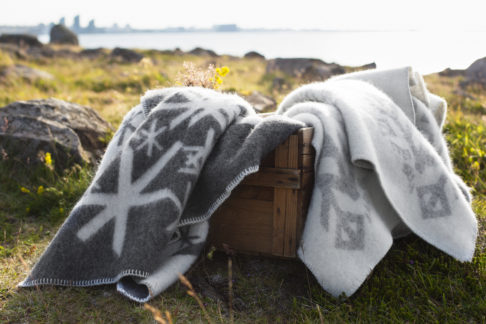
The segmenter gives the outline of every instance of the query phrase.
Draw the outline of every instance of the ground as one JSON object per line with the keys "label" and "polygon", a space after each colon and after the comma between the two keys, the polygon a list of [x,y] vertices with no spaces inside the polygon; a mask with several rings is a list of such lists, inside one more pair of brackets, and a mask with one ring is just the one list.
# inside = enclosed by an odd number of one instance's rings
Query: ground
{"label": "ground", "polygon": [[[444,77],[434,74],[425,77],[429,89],[447,99],[450,105],[445,131],[456,170],[473,189],[474,199],[473,207],[481,226],[474,259],[471,263],[460,263],[413,235],[396,241],[387,255],[372,272],[358,292],[348,299],[335,299],[323,290],[303,264],[296,260],[286,260],[240,255],[231,256],[208,249],[187,275],[207,310],[210,320],[215,323],[234,321],[238,323],[263,323],[286,322],[290,323],[337,322],[486,322],[486,92],[479,86],[459,87],[460,77]],[[93,173],[92,166],[76,166],[63,172],[54,170],[49,164],[33,167],[22,164],[4,153],[0,159],[0,323],[51,322],[153,322],[152,312],[118,294],[112,285],[93,288],[73,288],[45,287],[37,289],[16,289],[17,285],[27,274],[89,183]],[[274,75],[265,74],[265,61],[254,59],[243,59],[228,57],[208,58],[151,51],[142,52],[148,59],[138,63],[121,63],[105,57],[95,59],[51,58],[16,58],[0,50],[0,66],[22,64],[51,73],[55,79],[31,81],[20,79],[0,82],[0,106],[19,100],[53,97],[91,106],[116,127],[126,112],[137,103],[146,89],[173,85],[184,60],[203,66],[213,62],[216,66],[228,66],[230,71],[220,89],[244,94],[257,90],[274,97],[278,102],[302,81],[282,75],[286,83],[280,90],[271,89]],[[187,288],[178,282],[149,303],[162,312],[169,311],[175,323],[207,322],[198,302],[186,293]],[[228,275],[232,273],[232,303],[229,303]],[[228,261],[231,257],[233,270],[228,271]]]}

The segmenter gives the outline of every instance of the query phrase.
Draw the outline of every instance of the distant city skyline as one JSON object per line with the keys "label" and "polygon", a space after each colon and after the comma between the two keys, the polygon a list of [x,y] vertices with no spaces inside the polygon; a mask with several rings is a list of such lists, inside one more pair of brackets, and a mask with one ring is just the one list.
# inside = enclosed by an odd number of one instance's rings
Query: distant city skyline
{"label": "distant city skyline", "polygon": [[107,27],[129,25],[135,29],[164,29],[172,27],[199,28],[210,28],[215,25],[235,24],[245,29],[263,28],[268,29],[304,29],[339,30],[486,30],[486,21],[483,17],[486,7],[484,0],[464,0],[460,1],[438,0],[397,0],[393,1],[381,0],[323,0],[319,1],[303,0],[296,2],[247,0],[243,1],[213,0],[198,1],[194,0],[182,0],[174,2],[139,0],[135,3],[109,0],[87,0],[80,2],[73,2],[62,0],[47,0],[41,1],[25,0],[3,1],[0,13],[0,25],[34,26],[40,24],[47,25],[64,17],[66,25],[71,27],[76,16],[80,17],[77,22],[79,26],[88,26],[91,20],[92,25]]}

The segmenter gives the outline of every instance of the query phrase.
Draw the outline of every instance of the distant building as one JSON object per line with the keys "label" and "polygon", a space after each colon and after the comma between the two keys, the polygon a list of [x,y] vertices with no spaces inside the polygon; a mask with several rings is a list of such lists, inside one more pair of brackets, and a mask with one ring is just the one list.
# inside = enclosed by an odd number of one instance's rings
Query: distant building
{"label": "distant building", "polygon": [[75,33],[79,33],[81,30],[80,19],[80,15],[76,15],[74,18],[74,23],[73,21],[72,29]]}
{"label": "distant building", "polygon": [[87,29],[86,27],[86,32],[91,33],[96,32],[95,20],[93,19],[91,19],[88,24]]}
{"label": "distant building", "polygon": [[59,20],[58,24],[65,25],[66,25],[65,21],[65,17],[63,17]]}
{"label": "distant building", "polygon": [[225,24],[221,25],[214,25],[212,29],[217,32],[233,32],[238,31],[241,29],[235,24]]}

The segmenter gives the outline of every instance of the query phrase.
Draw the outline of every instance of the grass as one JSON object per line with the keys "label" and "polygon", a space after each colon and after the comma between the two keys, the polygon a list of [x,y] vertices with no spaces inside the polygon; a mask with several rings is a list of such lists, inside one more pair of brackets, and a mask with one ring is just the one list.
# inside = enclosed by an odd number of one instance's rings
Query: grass
{"label": "grass", "polygon": [[[228,256],[219,252],[204,254],[187,275],[213,323],[229,322],[232,314],[235,323],[272,323],[276,322],[307,323],[319,322],[322,317],[325,322],[464,322],[477,323],[486,322],[486,155],[486,111],[486,92],[470,86],[466,91],[471,98],[455,94],[461,78],[448,78],[431,75],[426,78],[429,88],[449,100],[450,108],[445,131],[456,170],[473,189],[475,197],[473,205],[480,224],[480,231],[473,263],[460,263],[414,236],[398,240],[355,295],[348,299],[334,299],[324,291],[303,264],[297,261],[239,255],[231,256],[232,272],[228,272]],[[151,323],[155,319],[150,311],[118,294],[112,286],[89,288],[44,287],[40,289],[17,289],[16,284],[24,279],[30,268],[36,261],[92,178],[94,170],[89,166],[77,166],[60,172],[46,165],[33,168],[21,164],[12,157],[0,157],[0,322],[18,323],[29,322],[88,322],[132,322]],[[136,104],[146,89],[172,84],[184,61],[191,61],[202,67],[212,62],[219,66],[227,65],[231,71],[225,78],[221,89],[248,93],[256,89],[279,101],[301,82],[285,76],[265,75],[265,64],[260,60],[225,57],[208,59],[187,55],[181,56],[152,51],[143,52],[150,59],[137,64],[123,64],[104,57],[92,60],[53,59],[20,60],[0,51],[0,65],[23,64],[49,72],[55,80],[30,82],[21,79],[0,83],[0,106],[18,100],[54,97],[90,106],[117,127],[126,111]],[[206,318],[197,301],[186,293],[186,286],[177,283],[149,303],[158,310],[169,311],[175,323],[206,323]],[[284,77],[286,86],[281,90],[271,89],[274,77]],[[231,273],[231,302],[227,283]]]}

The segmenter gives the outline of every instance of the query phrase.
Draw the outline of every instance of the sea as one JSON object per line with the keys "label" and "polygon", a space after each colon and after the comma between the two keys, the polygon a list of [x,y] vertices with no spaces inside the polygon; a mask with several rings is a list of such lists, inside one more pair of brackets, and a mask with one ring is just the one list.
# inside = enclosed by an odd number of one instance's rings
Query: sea
{"label": "sea", "polygon": [[[386,69],[395,67],[410,66],[422,74],[434,73],[448,68],[457,69],[465,69],[476,60],[486,56],[486,31],[475,31],[465,32],[436,30],[438,31],[376,31],[372,32],[330,31],[274,31],[252,32],[248,31],[230,32],[170,32],[99,34],[79,34],[80,45],[85,48],[110,48],[119,47],[162,50],[179,48],[185,51],[198,47],[210,49],[219,54],[242,56],[249,51],[256,51],[268,58],[289,58],[294,57],[317,58],[342,65],[357,66],[375,62],[378,68]],[[48,43],[48,35],[41,35],[40,40]]]}

